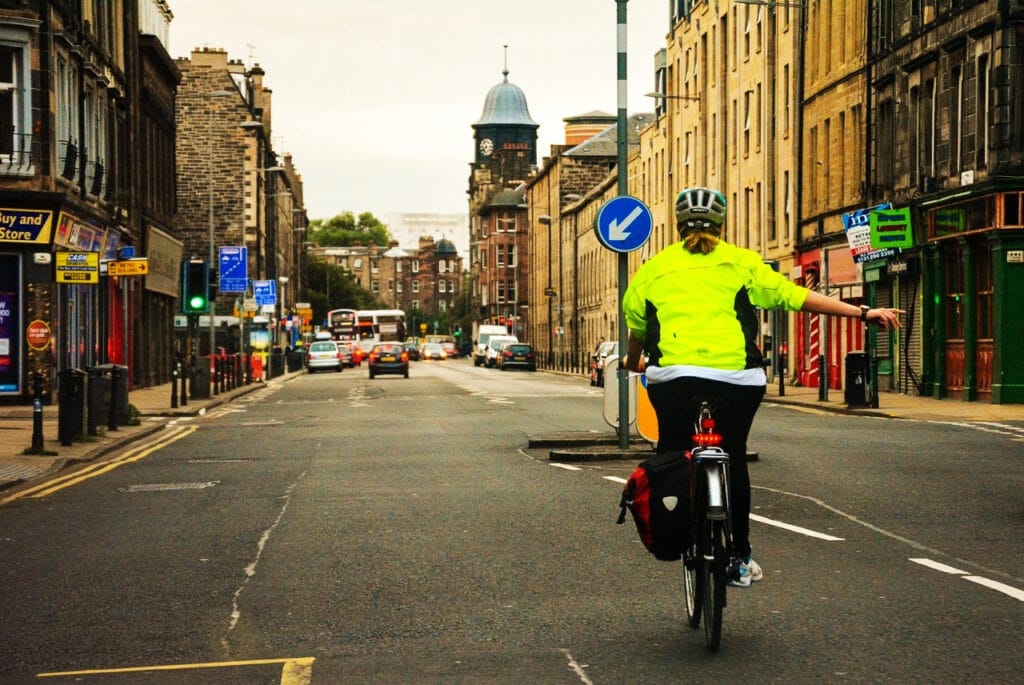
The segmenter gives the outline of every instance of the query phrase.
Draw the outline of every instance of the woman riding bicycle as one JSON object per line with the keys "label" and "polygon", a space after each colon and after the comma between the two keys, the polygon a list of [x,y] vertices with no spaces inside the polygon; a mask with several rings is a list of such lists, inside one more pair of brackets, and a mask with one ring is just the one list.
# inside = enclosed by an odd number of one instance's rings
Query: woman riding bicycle
{"label": "woman riding bicycle", "polygon": [[780,308],[855,318],[889,327],[900,327],[899,309],[857,307],[796,285],[765,264],[760,254],[721,240],[727,205],[721,192],[706,187],[683,190],[676,198],[677,229],[682,241],[670,245],[642,265],[631,280],[623,300],[623,313],[629,332],[625,365],[629,370],[646,372],[648,394],[658,420],[658,453],[688,450],[700,399],[711,399],[719,432],[723,437],[722,449],[740,457],[730,462],[730,492],[735,550],[741,562],[740,579],[732,583],[744,588],[764,577],[760,566],[750,558],[749,528],[750,484],[745,456],[748,433],[765,392],[766,380],[762,355],[755,341],[760,326],[755,306],[765,309]]}

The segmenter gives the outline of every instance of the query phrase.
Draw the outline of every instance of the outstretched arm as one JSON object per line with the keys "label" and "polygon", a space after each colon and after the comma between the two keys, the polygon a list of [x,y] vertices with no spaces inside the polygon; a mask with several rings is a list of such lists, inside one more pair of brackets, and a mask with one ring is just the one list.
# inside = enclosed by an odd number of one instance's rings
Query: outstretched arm
{"label": "outstretched arm", "polygon": [[[854,318],[860,318],[862,311],[860,307],[832,298],[827,297],[815,291],[810,291],[801,309],[801,311]],[[898,328],[902,326],[899,315],[905,313],[904,310],[889,308],[872,308],[867,310],[866,321],[877,323],[887,330],[891,328]]]}

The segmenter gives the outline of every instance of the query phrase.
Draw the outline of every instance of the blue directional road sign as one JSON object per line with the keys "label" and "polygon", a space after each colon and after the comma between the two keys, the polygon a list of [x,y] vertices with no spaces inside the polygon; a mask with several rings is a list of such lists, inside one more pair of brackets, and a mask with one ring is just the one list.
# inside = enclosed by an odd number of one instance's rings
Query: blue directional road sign
{"label": "blue directional road sign", "polygon": [[271,280],[254,280],[253,285],[254,295],[257,305],[276,305],[276,288],[275,281]]}
{"label": "blue directional road sign", "polygon": [[630,252],[642,246],[649,239],[653,226],[653,219],[650,209],[640,200],[631,196],[620,196],[609,200],[600,208],[595,219],[595,229],[599,242],[612,251],[623,253]]}
{"label": "blue directional road sign", "polygon": [[237,247],[221,246],[219,250],[219,291],[243,293],[247,291],[248,280],[247,275],[247,247]]}

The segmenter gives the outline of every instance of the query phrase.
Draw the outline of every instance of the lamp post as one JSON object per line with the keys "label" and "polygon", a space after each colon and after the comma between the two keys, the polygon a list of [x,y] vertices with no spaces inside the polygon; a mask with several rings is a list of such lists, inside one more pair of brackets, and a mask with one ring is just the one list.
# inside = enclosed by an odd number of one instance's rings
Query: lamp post
{"label": "lamp post", "polygon": [[553,307],[552,299],[554,292],[552,285],[551,254],[551,224],[552,220],[549,215],[542,215],[538,217],[538,222],[547,227],[547,285],[544,292],[545,297],[547,301],[547,318],[546,323],[548,328],[547,339],[547,358],[548,368],[553,367],[553,356],[552,333],[554,332],[552,311]]}
{"label": "lamp post", "polygon": [[[216,263],[215,246],[214,191],[213,174],[214,176],[213,131],[214,111],[213,104],[209,102],[208,113],[207,153],[208,158],[207,177],[208,192],[208,263],[211,274]],[[216,297],[208,298],[209,320],[209,354],[213,356],[215,348],[215,323]],[[229,97],[233,95],[232,91],[222,90],[217,90],[205,94],[204,98],[214,98]]]}

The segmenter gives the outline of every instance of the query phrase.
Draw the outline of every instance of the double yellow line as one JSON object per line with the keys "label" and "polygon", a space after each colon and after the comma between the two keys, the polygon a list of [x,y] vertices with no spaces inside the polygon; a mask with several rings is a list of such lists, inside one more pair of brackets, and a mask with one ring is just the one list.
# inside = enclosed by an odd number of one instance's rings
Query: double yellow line
{"label": "double yellow line", "polygon": [[177,426],[169,429],[154,442],[146,443],[129,450],[111,460],[95,463],[69,474],[54,478],[32,487],[20,491],[0,501],[0,506],[21,498],[40,498],[45,497],[94,477],[101,475],[121,466],[143,459],[150,454],[183,438],[198,430],[198,426]]}

